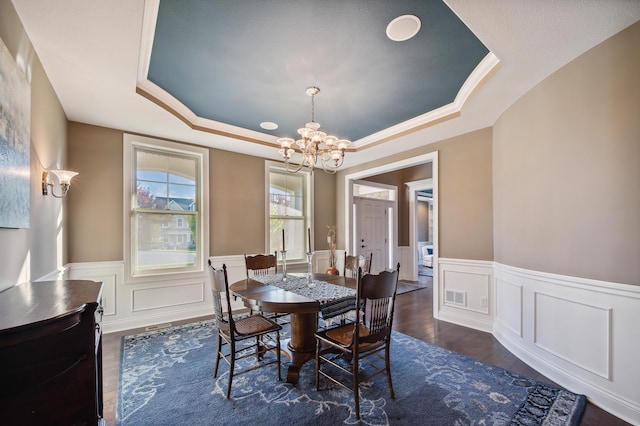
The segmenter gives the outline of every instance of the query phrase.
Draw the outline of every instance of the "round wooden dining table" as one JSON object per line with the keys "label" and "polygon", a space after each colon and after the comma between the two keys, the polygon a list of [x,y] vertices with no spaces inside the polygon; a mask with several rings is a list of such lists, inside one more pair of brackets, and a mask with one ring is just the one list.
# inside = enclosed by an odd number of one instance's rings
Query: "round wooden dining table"
{"label": "round wooden dining table", "polygon": [[[281,346],[284,353],[291,361],[287,371],[286,381],[293,384],[297,383],[301,367],[309,360],[315,358],[316,341],[314,335],[318,327],[318,314],[321,306],[318,301],[247,277],[230,285],[230,291],[236,296],[241,298],[246,306],[255,311],[274,313],[288,313],[290,317],[290,339],[286,339]],[[353,278],[324,274],[314,273],[312,279],[326,282],[355,289],[357,281]],[[290,275],[306,278],[306,274],[295,273]]]}

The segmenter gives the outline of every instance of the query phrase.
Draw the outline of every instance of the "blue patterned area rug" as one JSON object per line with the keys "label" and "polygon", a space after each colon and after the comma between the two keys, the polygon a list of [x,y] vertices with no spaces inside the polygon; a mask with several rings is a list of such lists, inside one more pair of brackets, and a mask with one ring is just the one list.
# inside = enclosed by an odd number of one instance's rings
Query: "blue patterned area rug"
{"label": "blue patterned area rug", "polygon": [[[121,426],[146,425],[317,425],[358,424],[353,411],[353,394],[322,381],[320,392],[315,390],[314,362],[310,361],[303,366],[297,386],[277,381],[275,367],[271,365],[234,378],[231,400],[225,398],[229,367],[222,360],[218,378],[212,377],[216,343],[216,331],[213,323],[206,321],[123,337],[117,406],[117,424]],[[578,425],[586,403],[586,398],[557,387],[548,385],[395,332],[391,346],[392,375],[396,399],[390,399],[385,376],[380,374],[363,385],[361,389],[361,425]],[[283,356],[283,376],[286,376],[286,358]]]}

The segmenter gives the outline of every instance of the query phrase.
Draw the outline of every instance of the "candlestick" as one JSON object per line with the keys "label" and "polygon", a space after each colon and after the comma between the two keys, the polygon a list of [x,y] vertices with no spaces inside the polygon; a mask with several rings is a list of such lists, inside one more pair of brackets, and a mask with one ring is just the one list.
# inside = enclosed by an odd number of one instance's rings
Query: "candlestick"
{"label": "candlestick", "polygon": [[310,232],[310,228],[308,228],[308,251],[311,252],[311,241]]}
{"label": "candlestick", "polygon": [[286,282],[287,280],[287,274],[286,255],[286,250],[282,250],[281,253],[282,264],[283,276],[283,282]]}
{"label": "candlestick", "polygon": [[282,251],[285,251],[286,250],[285,243],[285,231],[283,227],[282,232]]}
{"label": "candlestick", "polygon": [[306,253],[307,257],[308,264],[307,275],[307,284],[309,288],[315,288],[316,286],[317,285],[313,282],[312,273],[312,260],[313,252],[310,251]]}

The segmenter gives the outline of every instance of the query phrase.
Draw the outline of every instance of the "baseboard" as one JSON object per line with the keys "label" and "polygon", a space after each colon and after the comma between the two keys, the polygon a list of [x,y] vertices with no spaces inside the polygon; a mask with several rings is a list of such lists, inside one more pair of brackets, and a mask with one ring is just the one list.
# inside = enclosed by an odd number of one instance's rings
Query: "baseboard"
{"label": "baseboard", "polygon": [[438,320],[440,320],[448,322],[477,330],[486,332],[491,333],[493,329],[492,323],[489,319],[485,320],[480,319],[473,317],[468,316],[463,313],[447,312],[440,312]]}
{"label": "baseboard", "polygon": [[164,313],[142,315],[121,319],[111,320],[107,322],[103,322],[103,333],[108,334],[110,333],[134,329],[158,324],[167,323],[195,318],[204,316],[213,318],[213,305],[209,308],[185,309],[179,311]]}

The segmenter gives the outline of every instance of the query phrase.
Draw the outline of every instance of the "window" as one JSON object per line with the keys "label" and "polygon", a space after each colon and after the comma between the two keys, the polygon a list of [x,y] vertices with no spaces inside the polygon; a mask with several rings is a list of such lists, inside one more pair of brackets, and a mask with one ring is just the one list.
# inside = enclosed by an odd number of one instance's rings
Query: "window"
{"label": "window", "polygon": [[301,172],[293,174],[274,166],[268,166],[268,212],[269,221],[268,228],[269,232],[268,243],[270,253],[282,250],[282,230],[284,230],[285,240],[285,245],[287,252],[287,262],[306,261],[307,241],[307,228],[311,227],[311,219],[310,215],[311,209],[311,186],[309,173]]}
{"label": "window", "polygon": [[204,189],[203,170],[208,162],[207,150],[190,146],[125,135],[125,159],[131,168],[126,175],[126,184],[130,192],[125,208],[130,216],[126,228],[129,235],[127,253],[129,273],[132,277],[170,273],[203,271],[205,249],[208,245],[205,227],[209,220],[203,217]]}

